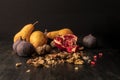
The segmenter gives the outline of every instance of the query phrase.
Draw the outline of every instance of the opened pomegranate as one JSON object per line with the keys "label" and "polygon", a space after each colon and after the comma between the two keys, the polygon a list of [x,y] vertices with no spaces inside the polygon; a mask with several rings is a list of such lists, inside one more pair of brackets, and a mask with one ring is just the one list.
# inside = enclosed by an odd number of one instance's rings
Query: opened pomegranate
{"label": "opened pomegranate", "polygon": [[76,44],[77,40],[77,36],[76,36],[72,34],[65,34],[67,35],[63,35],[55,37],[53,41],[55,44],[55,46],[61,50],[69,52],[69,53],[76,52],[78,48],[78,45]]}

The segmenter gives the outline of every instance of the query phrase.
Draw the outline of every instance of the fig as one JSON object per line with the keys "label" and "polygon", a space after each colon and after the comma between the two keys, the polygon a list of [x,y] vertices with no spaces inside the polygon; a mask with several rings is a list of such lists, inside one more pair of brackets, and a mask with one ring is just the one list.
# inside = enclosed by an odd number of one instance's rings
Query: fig
{"label": "fig", "polygon": [[17,52],[16,49],[17,46],[22,40],[21,36],[20,39],[15,42],[14,41],[12,48],[13,46],[13,51],[16,53]]}
{"label": "fig", "polygon": [[24,40],[23,40],[17,45],[16,49],[16,53],[17,51],[18,56],[26,57],[32,55],[33,51],[34,53],[34,48],[32,44]]}
{"label": "fig", "polygon": [[84,46],[88,48],[92,48],[95,47],[96,43],[96,37],[91,34],[90,34],[86,36],[84,36],[82,41]]}

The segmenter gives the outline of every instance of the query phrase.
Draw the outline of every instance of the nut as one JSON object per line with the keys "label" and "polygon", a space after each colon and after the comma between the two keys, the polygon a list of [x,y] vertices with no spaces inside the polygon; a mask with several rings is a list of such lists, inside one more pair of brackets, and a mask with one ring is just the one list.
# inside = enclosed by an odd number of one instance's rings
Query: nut
{"label": "nut", "polygon": [[74,64],[83,64],[84,63],[83,60],[79,59],[78,59],[74,61]]}
{"label": "nut", "polygon": [[27,72],[28,73],[32,70],[29,69],[25,71]]}
{"label": "nut", "polygon": [[20,62],[18,63],[16,63],[16,67],[19,67],[23,64]]}
{"label": "nut", "polygon": [[59,53],[46,54],[42,56],[36,56],[36,58],[28,59],[26,63],[29,64],[30,64],[35,67],[43,66],[49,68],[50,66],[54,66],[58,64],[61,64],[66,62],[69,63],[78,64],[82,64],[85,62],[82,60],[81,53],[84,53],[82,51],[80,54],[80,52],[75,53],[71,54],[73,53],[63,52],[57,52]]}

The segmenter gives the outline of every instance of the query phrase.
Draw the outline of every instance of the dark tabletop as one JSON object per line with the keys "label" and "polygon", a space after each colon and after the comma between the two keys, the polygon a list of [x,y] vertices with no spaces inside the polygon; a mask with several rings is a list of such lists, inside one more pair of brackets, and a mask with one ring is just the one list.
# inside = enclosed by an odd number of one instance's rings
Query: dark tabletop
{"label": "dark tabletop", "polygon": [[[86,50],[87,52],[91,54],[94,53],[103,52],[103,57],[98,60],[96,65],[95,66],[85,65],[74,65],[65,63],[65,64],[56,65],[56,66],[48,68],[44,68],[40,67],[41,68],[35,68],[31,66],[29,66],[25,63],[27,59],[26,58],[18,57],[17,55],[13,54],[12,48],[12,44],[13,43],[4,41],[0,43],[0,80],[120,80],[120,62],[118,61],[120,61],[119,57],[120,59],[119,49],[105,48],[99,48],[90,50]],[[16,67],[15,64],[19,62],[22,62],[22,65],[20,67]],[[78,68],[78,70],[73,69],[77,66]],[[30,70],[30,72],[25,72],[28,70]]]}

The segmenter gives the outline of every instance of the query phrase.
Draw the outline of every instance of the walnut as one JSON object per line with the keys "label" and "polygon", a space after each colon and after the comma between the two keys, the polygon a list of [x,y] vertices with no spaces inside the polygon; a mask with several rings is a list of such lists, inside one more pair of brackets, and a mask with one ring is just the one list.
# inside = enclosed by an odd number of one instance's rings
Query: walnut
{"label": "walnut", "polygon": [[68,55],[68,53],[65,53],[61,52],[57,54],[57,57],[59,57],[63,59],[67,57]]}
{"label": "walnut", "polygon": [[74,62],[74,58],[73,57],[68,59],[67,58],[66,62],[71,63],[72,63]]}
{"label": "walnut", "polygon": [[73,53],[74,60],[75,59],[81,58],[80,57],[78,53],[77,53]]}
{"label": "walnut", "polygon": [[40,59],[37,61],[39,64],[44,64],[45,61]]}
{"label": "walnut", "polygon": [[33,61],[33,59],[28,59],[26,63],[29,64],[31,64]]}
{"label": "walnut", "polygon": [[58,60],[57,63],[60,64],[65,62],[65,60],[61,59],[62,60]]}
{"label": "walnut", "polygon": [[84,63],[83,60],[81,60],[83,56],[80,55],[84,53],[81,51],[82,52],[72,53],[65,52],[51,53],[40,56],[36,56],[36,58],[30,59],[28,59],[26,63],[29,64],[30,64],[35,67],[43,66],[47,68],[51,67],[49,66],[54,66],[58,64],[61,64],[67,62],[68,63],[79,64],[83,64]]}
{"label": "walnut", "polygon": [[74,61],[74,64],[83,64],[84,63],[83,60],[79,59],[78,59]]}
{"label": "walnut", "polygon": [[40,67],[38,66],[42,65],[37,62],[33,62],[33,65],[36,67]]}

